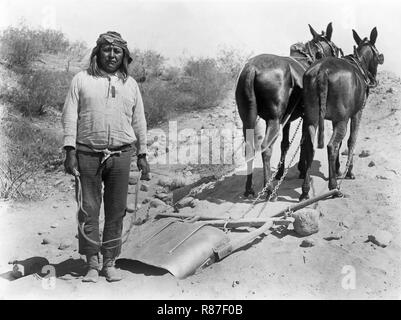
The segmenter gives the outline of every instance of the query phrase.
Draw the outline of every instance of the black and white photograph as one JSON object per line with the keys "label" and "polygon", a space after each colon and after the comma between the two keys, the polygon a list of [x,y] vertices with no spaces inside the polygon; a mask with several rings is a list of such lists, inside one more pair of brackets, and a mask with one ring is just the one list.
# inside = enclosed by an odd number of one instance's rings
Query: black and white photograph
{"label": "black and white photograph", "polygon": [[[126,300],[159,301],[151,310],[154,317],[165,315],[179,317],[246,316],[245,300],[400,300],[401,292],[401,45],[398,34],[401,30],[401,2],[393,0],[213,0],[199,1],[189,0],[0,0],[0,300]],[[188,301],[205,302],[191,306]]]}

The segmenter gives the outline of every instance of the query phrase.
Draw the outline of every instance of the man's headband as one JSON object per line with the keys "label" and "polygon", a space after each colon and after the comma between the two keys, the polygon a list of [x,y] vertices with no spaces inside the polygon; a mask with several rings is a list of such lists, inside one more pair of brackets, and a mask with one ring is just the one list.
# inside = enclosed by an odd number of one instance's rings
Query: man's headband
{"label": "man's headband", "polygon": [[127,42],[123,39],[119,33],[113,31],[109,31],[106,33],[104,33],[100,35],[96,42],[97,46],[100,48],[101,45],[107,44],[111,44],[119,47],[123,49],[128,58],[128,62],[129,64],[132,60],[130,53],[127,46]]}

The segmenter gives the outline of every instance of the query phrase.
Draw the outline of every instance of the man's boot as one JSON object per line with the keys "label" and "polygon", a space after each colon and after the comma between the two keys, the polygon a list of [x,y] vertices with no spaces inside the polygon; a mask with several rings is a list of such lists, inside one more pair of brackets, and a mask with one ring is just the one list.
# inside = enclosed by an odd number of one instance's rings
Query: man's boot
{"label": "man's boot", "polygon": [[123,280],[122,279],[120,272],[115,267],[115,259],[105,258],[104,256],[103,270],[102,268],[101,274],[105,276],[107,281],[112,282]]}
{"label": "man's boot", "polygon": [[86,256],[88,268],[87,274],[85,276],[82,280],[82,282],[91,282],[95,283],[98,281],[99,277],[99,264],[98,255],[96,254],[94,255],[88,255]]}

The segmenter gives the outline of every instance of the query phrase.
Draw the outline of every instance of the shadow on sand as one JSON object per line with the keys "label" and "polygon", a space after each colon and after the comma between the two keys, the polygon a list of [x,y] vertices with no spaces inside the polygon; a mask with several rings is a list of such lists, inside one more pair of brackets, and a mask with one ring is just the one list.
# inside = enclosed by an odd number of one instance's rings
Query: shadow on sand
{"label": "shadow on sand", "polygon": [[[254,199],[243,197],[244,187],[245,189],[246,174],[235,174],[226,177],[222,180],[216,182],[212,188],[208,188],[196,195],[196,198],[218,204],[225,202],[238,203],[252,203]],[[296,164],[289,169],[287,176],[280,187],[278,194],[278,201],[283,201],[297,203],[300,195],[301,194],[294,189],[300,188],[304,179],[298,179],[299,172]],[[255,168],[254,171],[253,176],[255,192],[262,190],[263,178],[263,168]],[[320,161],[314,159],[311,169],[311,176],[315,176],[327,181],[327,179],[324,174],[320,171],[321,165]],[[189,190],[195,186],[186,186],[190,189]],[[198,182],[197,185],[201,185]]]}

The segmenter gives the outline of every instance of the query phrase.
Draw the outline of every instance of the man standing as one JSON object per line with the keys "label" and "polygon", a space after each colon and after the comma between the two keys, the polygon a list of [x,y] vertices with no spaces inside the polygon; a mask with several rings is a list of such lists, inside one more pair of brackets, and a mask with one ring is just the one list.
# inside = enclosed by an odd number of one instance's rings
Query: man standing
{"label": "man standing", "polygon": [[[63,108],[62,121],[64,133],[63,147],[66,151],[66,158],[64,164],[67,173],[79,176],[76,187],[82,197],[80,205],[79,221],[84,227],[79,229],[79,253],[87,257],[88,270],[83,282],[98,282],[100,266],[99,253],[103,254],[103,267],[101,271],[108,281],[118,281],[122,279],[114,264],[115,260],[121,250],[123,221],[126,211],[126,206],[131,157],[136,146],[138,168],[142,173],[141,180],[149,180],[149,166],[146,159],[147,146],[146,135],[146,123],[142,99],[137,82],[128,75],[128,65],[132,60],[126,42],[119,33],[110,31],[100,35],[92,52],[88,69],[80,72],[74,76]],[[105,220],[102,240],[100,242],[99,217],[103,194]]]}

